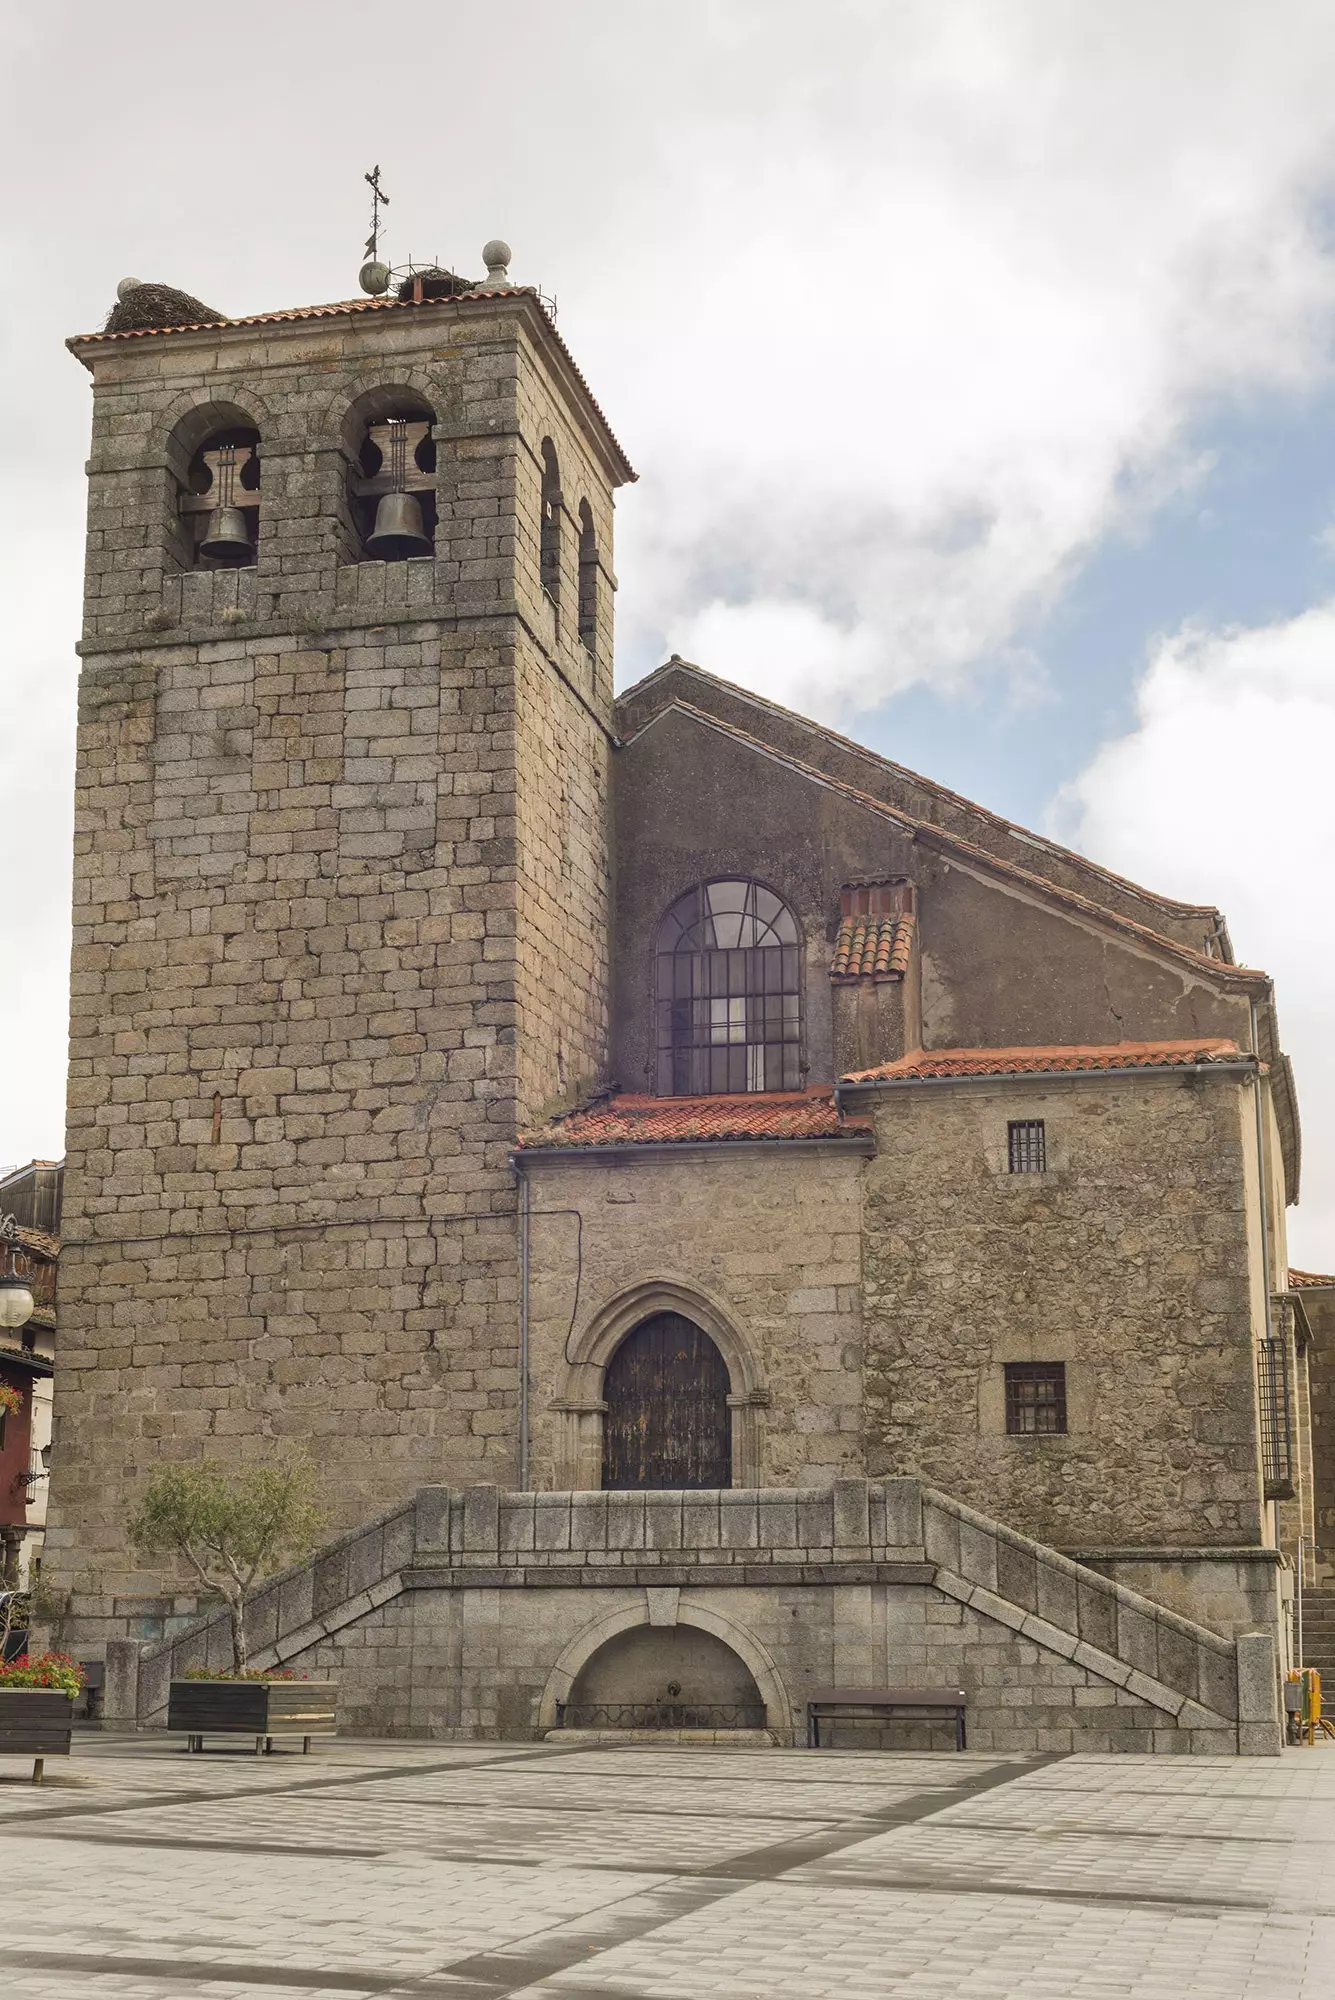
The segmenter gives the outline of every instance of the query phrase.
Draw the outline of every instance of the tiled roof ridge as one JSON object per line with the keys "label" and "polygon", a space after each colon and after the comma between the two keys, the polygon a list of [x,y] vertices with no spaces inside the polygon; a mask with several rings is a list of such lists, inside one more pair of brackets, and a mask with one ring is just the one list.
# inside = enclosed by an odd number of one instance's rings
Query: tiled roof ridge
{"label": "tiled roof ridge", "polygon": [[897,911],[883,914],[852,914],[841,919],[830,968],[831,979],[855,979],[865,977],[881,980],[902,979],[908,970],[917,915],[911,911]]}
{"label": "tiled roof ridge", "polygon": [[709,1144],[867,1137],[871,1131],[868,1120],[844,1115],[831,1084],[791,1092],[723,1093],[688,1096],[658,1096],[647,1093],[619,1093],[602,1096],[553,1119],[539,1129],[518,1135],[515,1154],[612,1146]]}
{"label": "tiled roof ridge", "polygon": [[978,866],[1060,902],[1097,923],[1139,938],[1226,985],[1236,982],[1245,987],[1271,986],[1268,973],[1214,958],[1019,865],[982,848],[958,834],[915,817],[806,762],[675,696],[644,728],[648,728],[673,709],[753,749],[901,826],[913,840],[957,853]]}
{"label": "tiled roof ridge", "polygon": [[1335,1274],[1321,1274],[1298,1270],[1290,1267],[1288,1274],[1289,1286],[1294,1289],[1313,1288],[1335,1288]]}
{"label": "tiled roof ridge", "polygon": [[841,1086],[904,1080],[941,1080],[956,1077],[1096,1072],[1103,1070],[1251,1063],[1256,1060],[1230,1037],[1198,1037],[1181,1039],[1147,1039],[1105,1044],[1016,1045],[993,1048],[956,1048],[931,1051],[918,1050],[900,1058],[843,1076]]}
{"label": "tiled roof ridge", "polygon": [[629,702],[663,676],[678,670],[693,674],[740,699],[800,725],[814,735],[821,736],[871,763],[905,778],[934,796],[972,813],[1016,839],[1072,863],[1144,901],[1184,916],[1223,916],[1216,904],[1201,905],[1169,898],[995,812],[985,806],[829,727],[676,655],[615,696],[617,705]]}
{"label": "tiled roof ridge", "polygon": [[60,1239],[43,1231],[20,1224],[16,1226],[17,1238],[24,1246],[51,1260],[59,1258]]}
{"label": "tiled roof ridge", "polygon": [[311,320],[341,315],[394,310],[421,310],[513,298],[530,298],[539,310],[551,336],[596,415],[623,466],[628,483],[639,479],[541,296],[533,286],[479,287],[455,297],[411,300],[383,297],[354,299],[313,306],[282,309],[167,328],[134,328],[116,332],[101,331],[70,336],[64,345],[82,360],[81,349],[91,346],[147,338],[168,338],[180,334]]}

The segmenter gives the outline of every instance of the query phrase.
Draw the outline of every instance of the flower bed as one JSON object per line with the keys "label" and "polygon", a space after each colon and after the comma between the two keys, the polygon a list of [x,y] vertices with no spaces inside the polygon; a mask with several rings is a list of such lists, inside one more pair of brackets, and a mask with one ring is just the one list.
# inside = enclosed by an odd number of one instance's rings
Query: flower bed
{"label": "flower bed", "polygon": [[0,1754],[18,1754],[34,1758],[33,1782],[40,1783],[46,1756],[70,1754],[74,1700],[84,1681],[83,1669],[66,1655],[49,1653],[33,1657],[26,1654],[0,1666]]}

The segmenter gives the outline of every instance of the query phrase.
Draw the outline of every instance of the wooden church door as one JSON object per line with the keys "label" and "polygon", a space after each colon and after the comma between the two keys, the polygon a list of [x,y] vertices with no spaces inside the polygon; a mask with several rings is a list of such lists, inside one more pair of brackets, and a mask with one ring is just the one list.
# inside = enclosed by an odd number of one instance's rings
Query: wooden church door
{"label": "wooden church door", "polygon": [[727,1487],[731,1482],[731,1459],[728,1369],[710,1337],[683,1315],[663,1312],[645,1321],[627,1336],[608,1363],[604,1380],[605,1416],[603,1476],[604,1489],[631,1490],[678,1488],[703,1489]]}

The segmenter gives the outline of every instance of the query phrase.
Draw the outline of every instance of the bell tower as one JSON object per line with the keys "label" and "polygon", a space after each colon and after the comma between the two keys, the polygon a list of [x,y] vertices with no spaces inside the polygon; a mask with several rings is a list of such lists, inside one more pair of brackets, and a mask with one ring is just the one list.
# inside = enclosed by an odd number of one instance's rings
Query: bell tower
{"label": "bell tower", "polygon": [[75,1598],[69,1640],[150,1634],[167,1601],[125,1548],[125,1518],[156,1463],[206,1454],[245,1460],[303,1447],[321,1463],[336,1527],[371,1517],[424,1482],[515,1481],[519,1392],[517,1200],[508,1155],[517,1130],[603,1071],[607,1032],[613,490],[634,476],[537,293],[509,281],[505,245],[489,244],[482,284],[439,270],[411,273],[394,295],[230,319],[169,288],[126,281],[106,329],[68,343],[93,378],[93,425],[81,683],[62,1332],[48,1566]]}

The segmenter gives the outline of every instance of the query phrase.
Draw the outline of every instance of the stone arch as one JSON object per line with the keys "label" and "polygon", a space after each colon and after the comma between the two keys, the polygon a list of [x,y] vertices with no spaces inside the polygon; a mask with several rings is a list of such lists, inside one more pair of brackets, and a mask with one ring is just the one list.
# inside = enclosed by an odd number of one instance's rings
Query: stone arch
{"label": "stone arch", "polygon": [[[721,1640],[738,1656],[756,1683],[767,1710],[767,1726],[786,1744],[794,1741],[792,1707],[774,1659],[755,1634],[732,1619],[684,1594],[678,1603],[675,1623],[693,1626]],[[555,1729],[557,1705],[567,1699],[581,1671],[601,1648],[623,1633],[651,1623],[647,1604],[625,1606],[591,1621],[566,1644],[549,1673],[540,1699],[538,1723],[541,1730]]]}
{"label": "stone arch", "polygon": [[726,1309],[691,1281],[667,1275],[633,1284],[603,1304],[566,1345],[553,1406],[563,1425],[558,1444],[561,1484],[575,1490],[599,1489],[602,1480],[604,1419],[603,1376],[613,1354],[635,1328],[659,1313],[677,1313],[692,1321],[717,1346],[729,1374],[730,1390],[728,1398],[732,1427],[732,1478],[734,1486],[762,1485],[760,1420],[768,1399],[758,1355]]}
{"label": "stone arch", "polygon": [[251,428],[259,431],[264,439],[272,426],[272,415],[266,399],[248,386],[234,396],[220,397],[211,389],[201,385],[181,392],[165,405],[159,417],[171,469],[177,471],[176,459],[183,453],[179,476],[183,477],[192,455],[213,431],[232,428]]}
{"label": "stone arch", "polygon": [[340,451],[349,459],[358,449],[360,426],[379,415],[390,414],[398,401],[420,402],[439,414],[444,394],[444,383],[427,369],[397,362],[390,364],[391,373],[361,372],[345,378],[322,402],[312,420],[308,442],[311,450]]}

